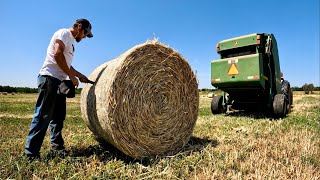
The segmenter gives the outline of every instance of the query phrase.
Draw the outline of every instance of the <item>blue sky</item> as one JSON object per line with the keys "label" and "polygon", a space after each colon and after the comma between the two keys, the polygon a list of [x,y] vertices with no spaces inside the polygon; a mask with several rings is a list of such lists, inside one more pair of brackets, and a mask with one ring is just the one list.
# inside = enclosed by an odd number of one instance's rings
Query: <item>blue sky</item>
{"label": "blue sky", "polygon": [[192,0],[120,0],[114,1],[106,0],[102,1],[60,0],[51,1],[29,0],[0,0],[0,32],[1,36],[0,51],[0,85],[7,85],[19,87],[36,87],[36,78],[44,60],[48,44],[54,32],[61,28],[69,28],[77,18],[86,18],[92,22],[94,38],[86,39],[77,44],[73,66],[82,73],[88,75],[99,65],[115,58],[133,46],[158,36],[160,42],[167,44],[178,51],[187,59],[199,80],[199,88],[212,88],[210,81],[210,61],[219,57],[215,49],[215,44],[222,40],[252,33],[273,33],[277,40],[280,59],[281,70],[284,74],[284,78],[289,80],[292,86],[301,86],[305,83],[313,83],[316,87],[320,84],[319,75],[319,0],[300,1],[286,0],[271,0],[267,1],[249,0]]}

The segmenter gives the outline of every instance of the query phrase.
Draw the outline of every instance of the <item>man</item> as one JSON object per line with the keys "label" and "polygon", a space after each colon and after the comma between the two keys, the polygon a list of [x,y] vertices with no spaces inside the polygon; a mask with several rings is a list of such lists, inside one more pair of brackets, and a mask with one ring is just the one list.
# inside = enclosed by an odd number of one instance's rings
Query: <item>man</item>
{"label": "man", "polygon": [[91,32],[92,27],[89,21],[85,19],[77,19],[73,26],[68,29],[61,29],[54,33],[47,50],[46,58],[38,76],[38,89],[39,93],[35,108],[34,116],[32,120],[26,142],[25,153],[29,159],[40,158],[40,149],[48,127],[50,128],[50,145],[51,150],[63,150],[65,149],[61,131],[63,127],[63,122],[66,115],[66,96],[57,93],[59,84],[68,77],[72,81],[73,85],[77,87],[79,84],[78,77],[81,82],[85,83],[89,82],[87,77],[76,70],[71,65],[74,54],[74,39],[78,42],[87,37],[92,38],[93,36]]}

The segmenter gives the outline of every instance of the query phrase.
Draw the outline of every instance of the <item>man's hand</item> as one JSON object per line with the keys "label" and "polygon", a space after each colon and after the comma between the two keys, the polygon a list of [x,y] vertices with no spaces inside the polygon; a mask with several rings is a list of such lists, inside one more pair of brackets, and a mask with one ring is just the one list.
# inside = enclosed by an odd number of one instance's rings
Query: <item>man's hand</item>
{"label": "man's hand", "polygon": [[85,83],[89,83],[89,79],[85,76],[84,75],[79,77],[80,82]]}
{"label": "man's hand", "polygon": [[78,79],[83,83],[88,83],[92,84],[96,83],[90,80],[85,76],[83,76]]}
{"label": "man's hand", "polygon": [[73,83],[74,86],[77,87],[78,87],[79,83],[78,79],[74,76],[72,75],[70,75],[69,78]]}
{"label": "man's hand", "polygon": [[71,66],[70,69],[73,74],[77,77],[79,78],[80,82],[85,83],[89,83],[94,84],[94,82],[90,80],[84,75],[76,70]]}

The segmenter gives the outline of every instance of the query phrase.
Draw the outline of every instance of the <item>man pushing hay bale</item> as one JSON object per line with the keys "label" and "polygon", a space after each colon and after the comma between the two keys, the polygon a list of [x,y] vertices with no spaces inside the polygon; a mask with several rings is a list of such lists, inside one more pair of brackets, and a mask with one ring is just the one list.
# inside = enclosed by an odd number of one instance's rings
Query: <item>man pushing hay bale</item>
{"label": "man pushing hay bale", "polygon": [[105,140],[110,143],[129,156],[139,159],[145,157],[149,157],[173,154],[179,151],[188,141],[191,135],[197,119],[199,101],[197,80],[188,63],[178,52],[167,46],[155,41],[151,41],[136,46],[130,49],[115,59],[101,65],[93,71],[89,78],[96,83],[93,85],[85,85],[81,93],[81,108],[82,114],[87,125],[97,138]]}

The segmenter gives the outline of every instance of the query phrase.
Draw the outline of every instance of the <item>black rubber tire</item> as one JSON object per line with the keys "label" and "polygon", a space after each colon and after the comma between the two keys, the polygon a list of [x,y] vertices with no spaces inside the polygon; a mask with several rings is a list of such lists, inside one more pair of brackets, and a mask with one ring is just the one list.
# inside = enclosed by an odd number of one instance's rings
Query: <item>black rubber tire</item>
{"label": "black rubber tire", "polygon": [[292,106],[293,102],[293,92],[291,88],[290,92],[291,90],[290,97],[290,103],[291,101],[290,108],[294,107]]}
{"label": "black rubber tire", "polygon": [[293,101],[292,95],[292,91],[290,85],[290,84],[287,80],[283,80],[282,83],[282,88],[281,86],[282,95],[283,93],[286,97],[287,103],[287,111],[285,112],[290,113],[292,104],[292,99]]}
{"label": "black rubber tire", "polygon": [[288,115],[291,111],[292,105],[293,96],[292,98],[292,91],[290,87],[289,88],[288,94],[289,92],[287,99],[287,113]]}
{"label": "black rubber tire", "polygon": [[283,80],[282,82],[281,89],[282,95],[283,93],[286,97],[288,101],[289,100],[290,88],[290,84],[287,80]]}
{"label": "black rubber tire", "polygon": [[273,109],[274,117],[277,118],[282,118],[286,116],[287,112],[287,102],[286,98],[284,94],[279,94],[275,95],[273,102]]}
{"label": "black rubber tire", "polygon": [[217,114],[224,113],[226,112],[226,108],[222,105],[223,101],[223,96],[219,95],[216,96],[215,95],[212,99],[211,104],[211,110],[212,114]]}

